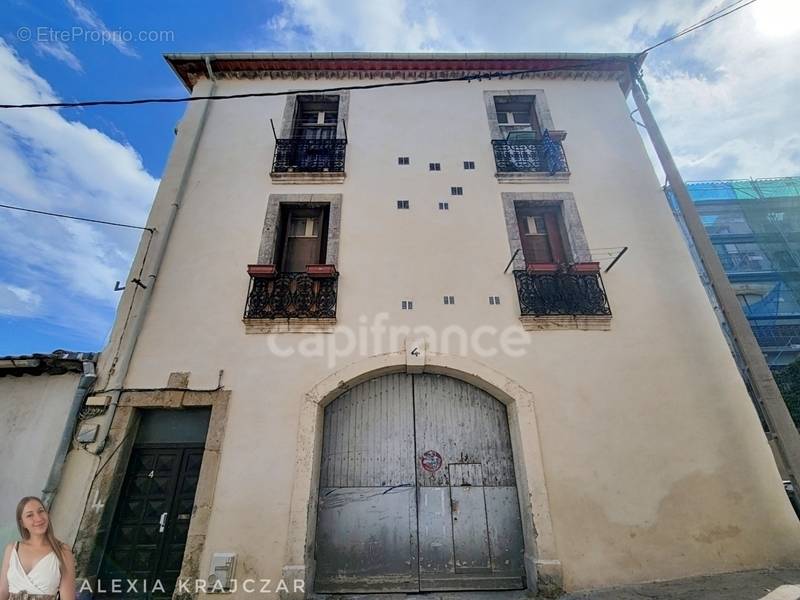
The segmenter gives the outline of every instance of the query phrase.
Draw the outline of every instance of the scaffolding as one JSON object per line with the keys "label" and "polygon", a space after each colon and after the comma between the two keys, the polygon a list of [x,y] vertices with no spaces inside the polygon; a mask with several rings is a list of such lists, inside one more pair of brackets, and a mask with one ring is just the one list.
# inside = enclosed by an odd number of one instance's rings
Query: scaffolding
{"label": "scaffolding", "polygon": [[[800,357],[800,177],[782,178],[689,182],[687,188],[712,243],[740,302],[770,369],[777,372]],[[665,192],[682,231],[736,362],[752,395],[752,390],[746,369],[718,303],[707,275],[689,235],[672,190],[665,186]],[[789,408],[796,424],[800,425],[800,407],[790,403]],[[766,430],[767,425],[759,404],[755,404]]]}
{"label": "scaffolding", "polygon": [[[716,251],[730,280],[736,291],[749,322],[771,368],[778,369],[800,356],[800,177],[692,182],[686,184]],[[666,192],[677,218],[681,221],[674,196],[668,187]]]}

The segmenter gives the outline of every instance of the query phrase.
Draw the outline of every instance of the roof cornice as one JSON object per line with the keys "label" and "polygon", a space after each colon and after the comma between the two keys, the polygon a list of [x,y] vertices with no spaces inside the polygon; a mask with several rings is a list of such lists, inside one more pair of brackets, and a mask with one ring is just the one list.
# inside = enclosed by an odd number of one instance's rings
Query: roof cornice
{"label": "roof cornice", "polygon": [[497,53],[460,54],[444,53],[422,54],[372,53],[213,53],[209,54],[166,54],[165,59],[190,92],[198,81],[207,77],[210,68],[217,78],[314,79],[352,79],[356,80],[391,79],[395,80],[453,78],[485,73],[528,71],[541,71],[514,75],[518,78],[610,79],[619,81],[624,90],[629,89],[630,65],[640,66],[645,55],[628,53]]}

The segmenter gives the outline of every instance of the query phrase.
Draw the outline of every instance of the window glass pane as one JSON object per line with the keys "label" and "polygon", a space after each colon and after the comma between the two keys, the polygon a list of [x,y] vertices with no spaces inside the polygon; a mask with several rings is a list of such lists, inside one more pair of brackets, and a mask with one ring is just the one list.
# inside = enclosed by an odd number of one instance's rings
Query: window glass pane
{"label": "window glass pane", "polygon": [[529,124],[531,121],[530,112],[513,112],[514,123],[519,124]]}
{"label": "window glass pane", "polygon": [[300,116],[300,122],[303,124],[316,124],[318,121],[318,112],[303,112]]}
{"label": "window glass pane", "polygon": [[528,216],[525,221],[526,225],[526,233],[530,235],[546,235],[547,231],[546,222],[544,216]]}
{"label": "window glass pane", "polygon": [[333,112],[325,112],[324,115],[324,122],[327,124],[335,124],[337,121],[337,113]]}
{"label": "window glass pane", "polygon": [[701,220],[709,235],[740,234],[751,234],[752,230],[744,215],[741,210],[711,209],[714,211],[701,214]]}
{"label": "window glass pane", "polygon": [[739,272],[772,270],[773,266],[771,262],[765,253],[757,244],[749,243],[743,244],[733,244],[715,245],[715,249],[718,254],[723,267],[727,271]]}
{"label": "window glass pane", "polygon": [[292,218],[289,225],[289,237],[316,237],[318,234],[318,220],[314,218],[299,217],[297,218]]}
{"label": "window glass pane", "polygon": [[508,122],[508,113],[498,111],[497,113],[497,117],[498,123],[505,124],[509,123]]}
{"label": "window glass pane", "polygon": [[292,237],[302,237],[305,235],[306,221],[304,218],[297,218],[291,220],[289,228],[289,235]]}
{"label": "window glass pane", "polygon": [[534,96],[495,96],[495,106],[498,111],[517,112],[526,112],[530,113],[534,103]]}

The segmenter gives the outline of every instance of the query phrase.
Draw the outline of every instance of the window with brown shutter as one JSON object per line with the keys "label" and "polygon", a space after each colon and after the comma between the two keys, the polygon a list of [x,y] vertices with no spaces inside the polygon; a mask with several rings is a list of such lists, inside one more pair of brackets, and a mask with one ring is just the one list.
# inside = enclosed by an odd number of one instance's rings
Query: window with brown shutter
{"label": "window with brown shutter", "polygon": [[522,248],[526,263],[566,263],[570,254],[565,238],[563,224],[559,207],[533,207],[517,204],[515,207]]}
{"label": "window with brown shutter", "polygon": [[328,217],[328,206],[310,207],[306,205],[295,205],[281,204],[281,210],[276,262],[281,272],[305,272],[308,264],[325,264],[326,256]]}

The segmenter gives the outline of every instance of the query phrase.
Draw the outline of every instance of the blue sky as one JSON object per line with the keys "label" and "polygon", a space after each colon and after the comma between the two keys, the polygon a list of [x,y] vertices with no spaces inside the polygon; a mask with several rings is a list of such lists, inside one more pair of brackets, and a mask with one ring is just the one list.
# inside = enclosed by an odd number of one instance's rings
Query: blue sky
{"label": "blue sky", "polygon": [[[566,0],[556,3],[533,0],[511,0],[498,5],[478,0],[244,0],[237,3],[139,0],[136,4],[111,0],[5,0],[0,16],[0,102],[184,95],[185,90],[161,57],[164,52],[283,51],[636,51],[730,3],[702,0]],[[800,174],[800,80],[796,74],[800,53],[800,3],[795,0],[760,0],[753,5],[677,42],[654,51],[647,60],[646,75],[654,109],[686,179],[766,177]],[[135,107],[105,107],[77,110],[0,111],[0,203],[144,225],[182,111],[182,105]],[[0,210],[0,355],[46,352],[56,349],[101,350],[119,298],[113,284],[124,280],[139,238],[139,232]]]}

